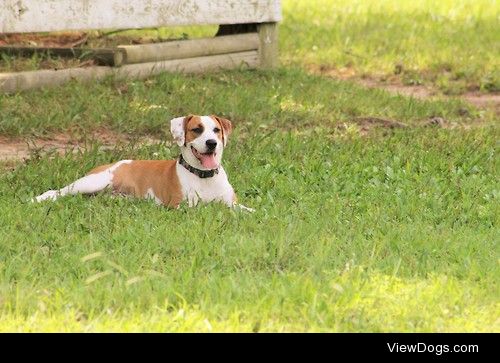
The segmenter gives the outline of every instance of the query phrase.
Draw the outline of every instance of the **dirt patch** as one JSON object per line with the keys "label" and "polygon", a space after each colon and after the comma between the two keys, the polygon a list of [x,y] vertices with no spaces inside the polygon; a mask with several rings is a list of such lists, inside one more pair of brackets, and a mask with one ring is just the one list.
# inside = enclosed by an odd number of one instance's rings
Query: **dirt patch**
{"label": "dirt patch", "polygon": [[92,144],[97,142],[100,146],[100,150],[106,150],[114,148],[118,144],[124,144],[147,145],[161,143],[161,139],[149,136],[135,137],[130,135],[117,133],[106,129],[97,129],[91,135],[80,136],[76,136],[69,134],[56,134],[46,138],[9,138],[4,136],[0,136],[0,162],[5,163],[9,163],[28,159],[34,155],[41,155],[54,152],[61,155],[70,152],[74,152],[83,151],[89,148]]}
{"label": "dirt patch", "polygon": [[343,132],[347,130],[351,125],[355,125],[357,131],[361,136],[365,136],[374,129],[393,129],[406,128],[409,126],[397,121],[375,117],[355,117],[351,122],[339,124],[336,128],[337,131]]}
{"label": "dirt patch", "polygon": [[369,130],[368,129],[375,126],[392,129],[397,128],[404,128],[408,127],[407,125],[397,121],[385,119],[374,117],[358,117],[352,121],[363,129]]}
{"label": "dirt patch", "polygon": [[152,43],[161,41],[178,40],[176,39],[165,39],[149,36],[142,36],[120,35],[119,33],[126,30],[126,29],[103,32],[94,31],[89,33],[85,32],[56,32],[44,34],[36,33],[22,33],[0,34],[0,46],[25,46],[59,48],[71,48],[84,46],[95,47],[111,47],[122,44],[124,45]]}
{"label": "dirt patch", "polygon": [[438,96],[438,92],[430,88],[420,85],[404,85],[396,83],[388,83],[377,81],[376,79],[363,78],[359,79],[350,79],[366,87],[371,88],[381,88],[391,93],[422,99],[430,98]]}
{"label": "dirt patch", "polygon": [[467,92],[458,96],[448,96],[443,94],[437,90],[427,86],[421,85],[404,85],[397,77],[393,77],[384,81],[382,81],[376,77],[359,77],[352,68],[341,68],[337,69],[324,66],[311,65],[307,68],[311,73],[342,80],[348,80],[369,88],[377,88],[382,89],[394,94],[398,94],[419,99],[440,98],[459,98],[479,108],[490,109],[500,116],[500,93],[491,93]]}
{"label": "dirt patch", "polygon": [[352,133],[352,126],[354,126],[354,130],[362,136],[366,136],[371,132],[378,129],[381,130],[388,130],[423,127],[430,127],[448,129],[454,129],[459,127],[465,130],[471,129],[473,126],[469,124],[467,125],[451,122],[441,117],[434,116],[420,122],[420,123],[408,125],[398,121],[376,117],[357,117],[347,122],[342,123],[336,126],[336,131],[343,133],[350,128]]}
{"label": "dirt patch", "polygon": [[482,108],[489,108],[494,110],[497,115],[500,115],[500,94],[495,93],[495,94],[468,93],[461,96],[461,98],[477,107]]}
{"label": "dirt patch", "polygon": [[355,81],[366,87],[373,88],[380,88],[392,93],[420,99],[437,98],[459,98],[479,108],[493,110],[498,115],[500,115],[500,94],[494,93],[490,93],[468,92],[454,97],[443,95],[431,88],[424,86],[413,86],[391,83],[393,84],[388,84],[369,79],[361,79]]}
{"label": "dirt patch", "polygon": [[56,33],[44,35],[39,33],[7,34],[0,34],[0,45],[5,46],[23,46],[46,47],[77,47],[87,42],[88,37],[87,33],[79,32],[65,32],[63,33]]}

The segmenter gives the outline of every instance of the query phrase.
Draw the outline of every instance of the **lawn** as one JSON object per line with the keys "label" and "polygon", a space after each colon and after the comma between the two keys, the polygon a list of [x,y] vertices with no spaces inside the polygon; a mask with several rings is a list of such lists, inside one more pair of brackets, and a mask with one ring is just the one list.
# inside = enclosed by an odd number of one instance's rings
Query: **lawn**
{"label": "lawn", "polygon": [[[306,52],[308,40],[298,42],[291,36],[319,30],[306,24],[315,20],[302,10],[303,25],[289,15],[307,2],[284,1],[285,20],[281,29],[282,68],[272,71],[239,71],[193,76],[166,74],[143,81],[118,82],[111,79],[86,86],[75,82],[55,89],[0,96],[0,136],[5,137],[47,137],[62,132],[81,137],[100,129],[136,135],[152,135],[164,141],[153,145],[121,144],[112,150],[100,151],[98,142],[90,139],[87,151],[62,155],[33,153],[32,158],[24,162],[0,164],[0,331],[405,331],[500,331],[499,251],[498,114],[478,109],[457,99],[417,100],[309,73],[310,64],[345,67],[335,45],[347,29],[347,23],[331,22],[341,32],[332,40],[330,54]],[[55,203],[29,204],[30,197],[74,180],[95,165],[127,158],[176,158],[178,151],[168,132],[170,117],[191,113],[223,115],[233,120],[235,129],[224,156],[224,165],[242,203],[257,210],[254,214],[231,211],[219,203],[171,211],[147,201],[112,197],[106,194],[62,198]],[[351,3],[369,24],[383,21],[375,10],[403,6],[394,1]],[[438,55],[461,68],[460,57],[451,56],[461,45],[442,41]],[[470,78],[478,81],[496,60],[476,57],[468,66],[478,71]],[[462,2],[479,13],[484,27],[491,13],[481,12],[489,2]],[[479,30],[472,45],[488,55],[492,48],[476,39],[488,36]],[[356,59],[351,66],[358,72],[375,72],[369,64]],[[404,129],[376,126],[381,119],[403,123]],[[407,9],[431,9],[430,3],[403,2]],[[419,71],[432,63],[429,48],[419,61]],[[358,40],[359,51],[367,52],[374,40]],[[452,2],[444,1],[436,11],[449,14]],[[424,34],[414,33],[417,42],[434,45]],[[413,59],[410,48],[400,48],[399,55]],[[325,14],[319,21],[325,32],[330,30]],[[321,6],[331,2],[321,1],[311,11],[322,15]],[[394,24],[404,24],[406,18],[393,15]],[[348,1],[337,1],[334,9],[346,8]],[[440,126],[428,122],[436,117],[445,121]],[[425,25],[425,18],[416,16],[412,21]]]}
{"label": "lawn", "polygon": [[365,77],[378,79],[382,81],[398,81],[408,85],[422,84],[432,86],[448,94],[459,94],[467,91],[500,92],[500,28],[498,24],[500,13],[500,2],[493,0],[416,0],[317,0],[312,7],[310,1],[298,0],[284,0],[284,21],[281,27],[281,47],[285,64],[299,64],[314,69],[332,70],[334,74],[345,77]]}

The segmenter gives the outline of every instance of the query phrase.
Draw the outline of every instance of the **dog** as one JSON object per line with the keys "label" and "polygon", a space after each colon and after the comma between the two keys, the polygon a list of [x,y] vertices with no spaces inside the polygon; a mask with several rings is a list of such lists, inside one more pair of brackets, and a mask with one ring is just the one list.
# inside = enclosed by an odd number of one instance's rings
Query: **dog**
{"label": "dog", "polygon": [[59,190],[50,190],[34,198],[34,202],[53,200],[66,195],[83,194],[93,194],[106,189],[111,189],[114,193],[150,199],[154,200],[157,204],[177,209],[183,201],[187,201],[189,207],[195,206],[200,202],[205,203],[215,201],[222,202],[232,208],[237,208],[251,212],[255,211],[237,203],[236,195],[221,164],[223,150],[233,129],[231,121],[214,115],[208,116],[189,115],[185,117],[177,117],[170,121],[170,129],[175,142],[179,145],[181,152],[177,160],[124,160],[96,167],[85,176]]}

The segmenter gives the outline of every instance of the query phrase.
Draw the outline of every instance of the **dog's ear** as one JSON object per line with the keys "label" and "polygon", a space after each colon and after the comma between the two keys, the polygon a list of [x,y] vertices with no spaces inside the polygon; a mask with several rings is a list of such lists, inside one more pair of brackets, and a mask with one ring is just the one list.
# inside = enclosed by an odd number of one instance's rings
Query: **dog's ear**
{"label": "dog's ear", "polygon": [[182,146],[185,144],[185,140],[186,126],[189,121],[194,115],[189,115],[189,116],[173,118],[170,122],[171,126],[170,129],[175,142],[180,146]]}
{"label": "dog's ear", "polygon": [[227,119],[214,115],[210,116],[220,123],[223,131],[223,138],[224,146],[226,146],[228,137],[232,132],[233,127],[231,121]]}

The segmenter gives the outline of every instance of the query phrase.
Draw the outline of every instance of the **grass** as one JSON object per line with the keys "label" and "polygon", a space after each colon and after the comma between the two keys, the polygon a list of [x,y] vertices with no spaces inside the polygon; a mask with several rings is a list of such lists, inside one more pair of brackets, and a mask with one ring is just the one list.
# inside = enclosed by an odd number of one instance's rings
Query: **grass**
{"label": "grass", "polygon": [[[57,90],[25,93],[3,99],[2,132],[14,135],[76,128],[87,131],[95,124],[123,131],[164,135],[170,115],[209,110],[233,117],[236,129],[225,157],[225,165],[242,202],[257,209],[255,214],[235,213],[218,204],[174,211],[159,208],[151,202],[100,195],[94,198],[69,197],[52,204],[33,205],[25,202],[35,194],[70,182],[95,165],[125,158],[172,158],[178,153],[167,138],[164,144],[139,147],[125,144],[110,151],[98,152],[96,147],[83,154],[37,156],[0,177],[2,242],[0,246],[0,330],[56,330],[265,331],[498,331],[498,312],[498,160],[495,149],[498,132],[496,125],[464,129],[474,111],[457,101],[419,101],[306,74],[298,69],[274,72],[232,72],[200,76],[162,75],[149,82],[130,82],[125,97],[117,92],[113,81],[85,86],[74,83]],[[360,115],[396,118],[412,127],[400,131],[374,130],[364,137],[350,120]],[[436,114],[458,123],[454,130],[421,127],[421,121]],[[345,121],[348,127],[338,128]]]}
{"label": "grass", "polygon": [[431,0],[412,1],[390,0],[317,0],[312,7],[310,1],[296,0],[283,1],[284,20],[281,26],[280,50],[283,54],[285,64],[299,64],[305,66],[317,66],[326,69],[334,69],[338,75],[377,78],[390,81],[395,79],[408,85],[423,84],[433,86],[448,94],[457,94],[467,91],[499,92],[500,88],[500,33],[498,23],[500,12],[500,2],[492,0],[445,0],[436,2]]}
{"label": "grass", "polygon": [[423,101],[391,95],[381,90],[369,90],[354,84],[310,75],[299,69],[290,68],[272,72],[241,71],[199,76],[166,75],[145,81],[118,82],[110,81],[92,85],[71,84],[59,89],[25,93],[0,98],[0,107],[2,114],[0,121],[0,133],[13,136],[40,135],[71,130],[76,133],[82,134],[97,127],[106,127],[121,132],[163,135],[168,126],[167,121],[174,116],[192,113],[203,114],[207,112],[223,114],[235,121],[240,129],[281,127],[289,129],[306,125],[334,128],[344,122],[352,122],[356,117],[369,116],[393,119],[412,125],[424,124],[429,118],[438,116],[457,123],[494,123],[496,119],[495,113],[476,109],[459,100]]}
{"label": "grass", "polygon": [[154,152],[167,159],[177,153],[171,148],[154,146],[101,153],[94,150],[84,154],[33,161],[3,176],[0,183],[2,217],[0,224],[3,236],[0,251],[1,330],[144,330],[305,331],[498,331],[498,190],[494,133],[485,128],[466,132],[443,130],[400,132],[389,135],[323,137],[325,132],[270,131],[256,144],[253,139],[236,134],[226,155],[226,167],[243,202],[257,209],[255,214],[235,213],[218,204],[177,211],[166,210],[146,201],[112,198],[108,196],[64,198],[53,204],[32,205],[25,201],[35,193],[70,182],[93,165],[127,157],[148,158]]}
{"label": "grass", "polygon": [[[0,211],[0,331],[434,331],[500,331],[499,251],[498,115],[475,108],[458,100],[417,100],[310,74],[305,68],[314,63],[328,65],[329,58],[320,51],[310,55],[306,39],[292,46],[286,32],[294,31],[298,38],[308,35],[291,27],[290,11],[302,4],[287,0],[281,41],[284,67],[275,71],[237,71],[195,76],[165,74],[143,81],[117,82],[112,79],[86,86],[75,82],[56,88],[0,97],[0,136],[29,138],[63,132],[81,136],[102,128],[135,135],[150,134],[165,139],[157,145],[120,144],[112,150],[100,151],[95,141],[85,152],[41,155],[35,152],[27,162],[0,164]],[[174,158],[178,153],[168,134],[168,119],[187,113],[217,113],[232,119],[235,126],[223,163],[242,203],[258,210],[253,214],[239,213],[217,204],[168,211],[147,201],[112,197],[104,193],[91,198],[80,196],[63,198],[54,203],[33,204],[26,202],[37,193],[71,182],[96,165],[126,158]],[[355,122],[362,117],[391,119],[409,126],[403,129],[371,128],[367,133]],[[450,128],[425,127],[433,116],[447,120]],[[482,59],[474,58],[470,67],[487,70]],[[316,19],[304,10],[299,14],[308,22]],[[360,71],[370,65],[359,62],[350,66]],[[375,3],[366,2],[375,22]],[[386,0],[379,7],[402,6]],[[449,9],[450,2],[441,2],[438,9]],[[440,50],[454,61],[449,48]],[[406,9],[421,7],[404,1]],[[492,49],[484,42],[483,55]],[[344,6],[341,1],[328,6]]]}

